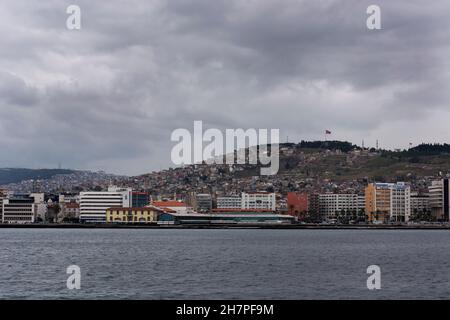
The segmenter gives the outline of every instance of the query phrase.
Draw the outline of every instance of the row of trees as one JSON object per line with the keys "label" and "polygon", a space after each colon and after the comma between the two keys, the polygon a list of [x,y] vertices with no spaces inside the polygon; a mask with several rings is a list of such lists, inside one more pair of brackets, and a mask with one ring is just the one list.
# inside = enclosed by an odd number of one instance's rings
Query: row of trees
{"label": "row of trees", "polygon": [[[336,211],[334,217],[339,224],[362,223],[367,223],[369,220],[369,216],[365,214],[365,209],[363,208],[359,210],[354,209],[352,210],[348,210],[343,209],[339,211]],[[411,215],[409,220],[418,222],[423,221],[432,222],[436,221],[436,217],[433,216],[430,210],[425,209],[421,210],[414,209],[414,211]],[[319,223],[323,221],[323,218],[317,210],[310,210],[312,211],[302,213],[298,215],[299,219],[305,222],[312,223]],[[373,215],[374,220],[380,221],[380,220],[386,223],[389,222],[390,218],[385,212],[379,211],[375,211]],[[396,222],[404,222],[404,217],[399,217]]]}
{"label": "row of trees", "polygon": [[[66,216],[61,219],[60,215],[61,211],[61,208],[59,204],[52,204],[47,206],[47,210],[45,216],[45,222],[48,223],[66,222],[68,223],[70,222],[75,223],[80,222],[78,218],[74,216]],[[42,218],[38,217],[36,222],[44,222]]]}
{"label": "row of trees", "polygon": [[[363,209],[357,210],[356,209],[350,210],[341,210],[336,212],[334,217],[335,217],[338,223],[343,224],[348,224],[352,222],[355,223],[364,223],[368,221],[368,217],[365,213],[365,209],[361,208]],[[308,223],[319,223],[323,221],[323,217],[317,210],[313,209],[308,212],[303,212],[298,215],[301,220]]]}
{"label": "row of trees", "polygon": [[436,217],[433,216],[431,210],[427,210],[427,209],[420,210],[414,209],[412,214],[411,215],[410,220],[419,222],[421,221],[434,222],[436,221]]}

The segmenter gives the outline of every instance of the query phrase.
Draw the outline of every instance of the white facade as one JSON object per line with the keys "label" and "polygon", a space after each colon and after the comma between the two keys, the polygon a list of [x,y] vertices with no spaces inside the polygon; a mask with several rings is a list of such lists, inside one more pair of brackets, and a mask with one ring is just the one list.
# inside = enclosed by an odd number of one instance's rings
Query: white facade
{"label": "white facade", "polygon": [[8,198],[8,194],[7,190],[3,189],[0,189],[0,222],[2,222],[3,218],[3,201]]}
{"label": "white facade", "polygon": [[444,220],[448,221],[450,213],[450,184],[449,179],[442,179],[440,180],[432,181],[432,185],[428,187],[429,191],[429,204],[432,214],[439,220]]}
{"label": "white facade", "polygon": [[85,222],[106,222],[106,209],[114,207],[131,207],[132,188],[125,188],[109,187],[107,191],[100,191],[80,192],[80,221]]}
{"label": "white facade", "polygon": [[34,198],[26,195],[22,195],[20,196],[12,196],[8,199],[4,199],[2,205],[2,223],[17,224],[35,223],[35,208]]}
{"label": "white facade", "polygon": [[[411,191],[410,186],[401,181],[396,183],[375,183],[376,189],[389,191],[389,198],[388,202],[389,208],[389,217],[390,221],[404,222],[408,222],[410,218],[411,212]],[[375,197],[375,202],[377,201]]]}
{"label": "white facade", "polygon": [[410,190],[410,186],[403,183],[398,182],[397,184],[393,184],[390,190],[391,194],[390,209],[390,217],[392,221],[403,221],[408,222],[410,218],[411,212],[411,208],[410,197],[411,199]]}
{"label": "white facade", "polygon": [[74,195],[60,194],[58,198],[58,201],[60,205],[64,203],[79,203],[79,194]]}
{"label": "white facade", "polygon": [[431,208],[438,208],[442,207],[443,199],[443,185],[442,180],[435,180],[437,181],[432,181],[432,185],[428,187],[430,199],[429,198]]}
{"label": "white facade", "polygon": [[364,197],[357,194],[344,194],[326,193],[324,194],[319,194],[319,212],[323,218],[328,218],[335,217],[339,212],[339,215],[342,211],[349,212],[353,212],[357,215],[361,209],[365,208],[365,202]]}
{"label": "white facade", "polygon": [[253,193],[242,193],[241,204],[241,209],[260,210],[270,210],[275,211],[276,207],[276,200],[275,193],[257,192]]}
{"label": "white facade", "polygon": [[242,200],[241,196],[235,195],[233,196],[225,196],[217,197],[217,208],[220,209],[241,209],[242,204]]}

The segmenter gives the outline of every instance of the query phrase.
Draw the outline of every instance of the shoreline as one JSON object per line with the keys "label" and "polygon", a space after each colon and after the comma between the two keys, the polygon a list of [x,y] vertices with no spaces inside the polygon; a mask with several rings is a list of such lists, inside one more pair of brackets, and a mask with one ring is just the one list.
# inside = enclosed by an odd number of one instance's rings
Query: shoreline
{"label": "shoreline", "polygon": [[279,225],[275,224],[222,224],[218,225],[204,224],[190,224],[166,225],[148,224],[144,225],[134,224],[0,224],[0,229],[267,229],[290,230],[294,229],[317,230],[404,230],[450,230],[450,224],[442,225],[368,225],[327,225],[305,224],[283,224]]}

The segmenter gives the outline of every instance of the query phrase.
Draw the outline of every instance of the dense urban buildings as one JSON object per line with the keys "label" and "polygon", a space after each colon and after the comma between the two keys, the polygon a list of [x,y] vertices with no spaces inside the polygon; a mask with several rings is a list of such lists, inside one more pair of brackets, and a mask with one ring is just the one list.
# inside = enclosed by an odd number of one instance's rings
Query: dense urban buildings
{"label": "dense urban buildings", "polygon": [[[232,221],[242,223],[246,221],[261,222],[276,221],[274,214],[285,222],[289,220],[281,217],[287,215],[298,221],[341,223],[397,223],[413,221],[448,221],[449,197],[448,179],[440,179],[432,182],[427,188],[428,192],[411,191],[411,186],[403,182],[391,183],[382,183],[376,182],[367,184],[364,195],[353,193],[300,193],[290,192],[285,195],[268,192],[244,192],[239,195],[234,194],[215,196],[205,193],[190,192],[183,197],[148,202],[152,195],[148,192],[136,192],[129,188],[110,186],[104,191],[90,191],[69,194],[47,195],[41,193],[19,194],[8,193],[5,189],[0,192],[0,214],[2,223],[32,223],[41,222],[124,223],[155,223],[164,214],[172,214],[172,220],[177,223],[185,220],[191,223],[205,219],[213,223]],[[143,205],[134,207],[133,203]],[[166,215],[166,223],[170,220]],[[194,207],[188,203],[193,203]]]}
{"label": "dense urban buildings", "polygon": [[[133,202],[133,196],[141,197],[136,200],[146,202],[150,197],[150,193],[134,192],[130,188],[110,187],[105,191],[91,191],[75,194],[45,195],[41,193],[21,194],[8,194],[5,190],[1,194],[1,222],[6,223],[66,222],[89,222],[102,223],[106,222],[129,223],[155,223],[163,213],[173,214],[174,221],[188,220],[192,222],[196,214],[212,214],[216,224],[221,216],[226,221],[248,221],[242,217],[247,217],[249,221],[268,221],[272,219],[271,214],[276,214],[280,217],[287,214],[299,221],[321,222],[319,221],[346,223],[366,221],[370,223],[421,221],[446,221],[446,213],[449,209],[448,196],[444,196],[448,188],[448,179],[442,179],[433,182],[429,187],[429,193],[410,192],[410,186],[404,183],[368,183],[364,196],[353,193],[297,193],[289,192],[285,197],[267,192],[242,193],[241,195],[223,195],[216,197],[214,203],[210,194],[194,193],[186,195],[186,200],[192,195],[197,209],[180,200],[168,200],[154,201],[149,204],[137,207],[130,206]],[[56,211],[57,219],[52,218],[51,211]],[[278,202],[286,204],[286,209],[282,209]]]}

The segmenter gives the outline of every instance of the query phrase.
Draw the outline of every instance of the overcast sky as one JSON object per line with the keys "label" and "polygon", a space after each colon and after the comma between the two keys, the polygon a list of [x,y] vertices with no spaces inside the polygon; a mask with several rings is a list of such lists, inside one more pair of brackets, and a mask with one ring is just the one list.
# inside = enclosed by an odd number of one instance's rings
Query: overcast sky
{"label": "overcast sky", "polygon": [[[450,135],[449,87],[450,83],[450,0],[423,1],[305,0],[185,0],[181,1],[57,0],[1,0],[0,9],[0,167],[57,167],[59,162],[66,168],[102,170],[123,174],[139,174],[170,167],[170,151],[175,143],[170,141],[170,133],[177,128],[193,129],[193,120],[202,120],[205,126],[217,128],[280,128],[281,141],[323,139],[325,128],[333,131],[330,139],[347,140],[360,145],[363,138],[367,146],[374,146],[377,138],[384,148],[407,148],[409,143],[448,142]],[[74,32],[66,28],[66,7],[74,3],[81,7],[82,29]],[[368,30],[366,9],[371,3],[381,6],[382,30]]]}

